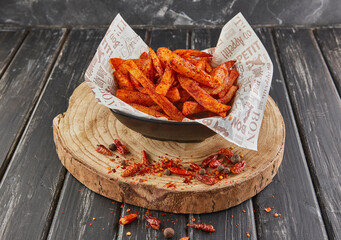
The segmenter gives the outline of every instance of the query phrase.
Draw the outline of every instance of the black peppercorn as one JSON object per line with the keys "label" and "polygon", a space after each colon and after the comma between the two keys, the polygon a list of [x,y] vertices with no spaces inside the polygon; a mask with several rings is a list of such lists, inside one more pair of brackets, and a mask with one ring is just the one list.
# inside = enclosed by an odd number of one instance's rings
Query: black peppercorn
{"label": "black peppercorn", "polygon": [[115,151],[117,148],[115,144],[113,143],[109,145],[109,149],[112,151]]}
{"label": "black peppercorn", "polygon": [[202,175],[204,175],[206,172],[206,170],[202,168],[199,170],[199,174]]}
{"label": "black peppercorn", "polygon": [[169,176],[171,173],[169,169],[166,169],[164,172],[165,175]]}
{"label": "black peppercorn", "polygon": [[235,163],[239,163],[241,160],[240,156],[238,154],[234,154],[230,159],[231,162],[235,164]]}
{"label": "black peppercorn", "polygon": [[230,173],[230,169],[227,167],[225,167],[223,171],[223,173],[227,174]]}
{"label": "black peppercorn", "polygon": [[121,165],[124,166],[126,165],[126,160],[124,159],[121,160]]}
{"label": "black peppercorn", "polygon": [[217,169],[220,173],[221,172],[224,170],[224,166],[220,165],[219,165]]}
{"label": "black peppercorn", "polygon": [[169,228],[164,229],[164,237],[170,239],[168,238],[173,238],[174,234],[174,229],[167,227]]}

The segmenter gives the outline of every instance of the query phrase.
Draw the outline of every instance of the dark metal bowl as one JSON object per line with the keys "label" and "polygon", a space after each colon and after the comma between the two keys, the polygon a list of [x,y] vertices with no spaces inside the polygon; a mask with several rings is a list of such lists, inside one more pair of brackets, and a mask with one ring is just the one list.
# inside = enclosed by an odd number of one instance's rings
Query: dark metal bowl
{"label": "dark metal bowl", "polygon": [[140,133],[146,137],[154,139],[166,141],[189,142],[199,142],[203,140],[216,134],[215,132],[203,125],[196,122],[179,122],[163,120],[155,119],[149,119],[135,116],[131,114],[116,110],[111,109],[116,118],[124,125],[134,131]]}

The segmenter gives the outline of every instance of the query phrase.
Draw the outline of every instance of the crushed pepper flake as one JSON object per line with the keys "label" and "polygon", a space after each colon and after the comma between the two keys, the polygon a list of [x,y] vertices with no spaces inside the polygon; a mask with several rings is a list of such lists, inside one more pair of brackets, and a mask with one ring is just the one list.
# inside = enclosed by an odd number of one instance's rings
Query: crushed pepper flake
{"label": "crushed pepper flake", "polygon": [[267,208],[266,208],[263,210],[269,213],[271,210],[271,208],[269,207]]}

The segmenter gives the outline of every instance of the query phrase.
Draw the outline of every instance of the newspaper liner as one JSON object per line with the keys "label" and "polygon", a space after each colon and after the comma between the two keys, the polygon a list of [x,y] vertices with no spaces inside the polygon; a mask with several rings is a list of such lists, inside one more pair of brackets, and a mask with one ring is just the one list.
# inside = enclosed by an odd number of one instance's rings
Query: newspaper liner
{"label": "newspaper liner", "polygon": [[[219,134],[227,140],[247,149],[257,150],[257,141],[266,104],[272,78],[273,70],[272,62],[263,45],[241,13],[238,13],[235,17],[230,20],[222,29],[216,48],[206,50],[213,54],[213,65],[215,66],[230,60],[237,60],[236,67],[240,74],[238,81],[238,85],[239,89],[236,94],[230,113],[226,118],[214,117],[193,120],[185,119],[183,121],[195,121],[205,125]],[[149,52],[149,48],[144,42],[123,19],[119,13],[111,24],[99,46],[85,74],[85,80],[90,83],[90,86],[97,100],[102,104],[110,108],[132,113],[137,116],[148,118],[156,118],[139,111],[117,98],[112,94],[117,88],[109,62],[109,58],[121,58],[126,59],[133,58],[138,58],[143,51]]]}

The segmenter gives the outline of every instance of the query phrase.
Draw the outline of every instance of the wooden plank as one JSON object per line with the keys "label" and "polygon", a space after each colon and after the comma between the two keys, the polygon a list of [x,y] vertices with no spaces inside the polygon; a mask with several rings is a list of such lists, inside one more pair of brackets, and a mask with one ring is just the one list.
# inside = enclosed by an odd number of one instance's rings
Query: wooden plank
{"label": "wooden plank", "polygon": [[4,71],[13,57],[18,48],[22,42],[22,41],[25,36],[25,30],[0,30],[0,79]]}
{"label": "wooden plank", "polygon": [[159,30],[157,29],[152,31],[151,36],[151,45],[150,45],[155,51],[160,47],[165,47],[171,49],[169,50],[174,50],[180,48],[188,49],[188,35],[189,35],[188,31],[184,29],[164,30]]}
{"label": "wooden plank", "polygon": [[[287,91],[276,53],[271,34],[268,29],[258,29],[256,32],[262,41],[269,54],[274,66],[274,71],[270,94],[278,105],[284,119],[286,126],[286,137],[285,150],[283,160],[278,172],[274,178],[272,183],[254,198],[255,213],[257,224],[257,233],[259,238],[264,240],[281,239],[314,239],[326,239],[327,237],[324,225],[319,207],[310,176],[309,170],[306,161],[296,125]],[[273,217],[275,213],[279,213],[283,216],[278,218]],[[273,208],[269,214],[264,209],[268,207]]]}
{"label": "wooden plank", "polygon": [[[68,173],[62,190],[57,208],[51,227],[48,239],[92,239],[96,238],[103,239],[115,238],[118,233],[118,222],[121,212],[121,203],[105,198],[89,190],[80,183]],[[74,65],[77,66],[77,80],[76,84],[72,89],[83,80],[80,76],[82,76],[86,69],[105,32],[104,30],[72,30],[67,44],[65,48],[66,53],[70,52],[74,46],[72,42],[84,41],[84,46],[80,45],[79,54],[74,53],[62,61],[66,63],[78,58],[77,54],[85,55],[88,57],[81,62]],[[58,78],[69,79],[68,72],[61,71],[56,73]],[[136,32],[142,39],[145,39],[146,31],[142,29],[137,29]],[[80,195],[78,191],[81,185],[84,190],[84,194]],[[70,225],[75,226],[72,231],[66,231],[63,229],[68,229]],[[65,111],[67,107],[67,102],[66,104],[61,112]],[[80,40],[78,34],[82,34]],[[66,88],[63,84],[62,88]],[[64,214],[60,213],[64,210]],[[95,221],[92,220],[95,216]]]}
{"label": "wooden plank", "polygon": [[332,239],[341,239],[341,206],[339,203],[341,200],[341,193],[340,189],[341,181],[341,166],[339,163],[341,152],[340,144],[341,140],[340,130],[341,108],[341,101],[330,74],[315,40],[312,31],[307,29],[298,29],[287,28],[275,30],[275,35],[284,75],[293,107],[304,149],[308,162],[312,179],[314,184],[329,238]]}
{"label": "wooden plank", "polygon": [[[190,223],[194,217],[196,219],[195,223],[207,223],[211,224],[215,227],[216,231],[209,235],[200,231],[190,228],[188,229],[191,239],[257,239],[255,220],[254,222],[253,208],[251,199],[239,205],[230,209],[210,214],[190,215],[189,220]],[[216,46],[221,30],[222,29],[194,29],[192,33],[192,49],[197,49],[201,50]],[[250,236],[250,238],[247,237],[247,232]]]}
{"label": "wooden plank", "polygon": [[[127,209],[130,209],[131,213],[137,212],[139,215],[138,219],[136,219],[134,223],[130,225],[121,225],[119,229],[119,234],[118,239],[126,239],[126,232],[131,232],[131,239],[149,239],[162,238],[163,234],[162,230],[155,230],[150,227],[146,227],[146,221],[143,217],[143,214],[146,214],[147,209],[142,208],[127,204],[125,204],[122,212],[121,217],[127,214]],[[166,47],[172,49],[183,48],[187,48],[188,36],[188,32],[184,30],[152,30],[150,38],[150,47],[156,50],[160,47]],[[161,220],[161,228],[172,227],[175,231],[176,239],[186,236],[186,226],[188,215],[182,214],[165,214],[159,211],[148,211],[153,215]]]}
{"label": "wooden plank", "polygon": [[331,28],[333,29],[327,28],[329,29],[320,29],[316,30],[316,36],[320,47],[324,56],[326,62],[335,84],[338,90],[339,94],[341,93],[341,43],[341,28]]}
{"label": "wooden plank", "polygon": [[78,181],[69,173],[67,174],[58,206],[56,210],[51,228],[49,234],[48,239],[113,239],[118,231],[117,221],[121,211],[119,204],[97,194],[96,194],[87,188]]}
{"label": "wooden plank", "polygon": [[[62,112],[66,109],[68,98],[76,86],[83,81],[83,74],[94,52],[104,33],[103,30],[77,30],[72,31],[63,51],[60,55],[46,86],[46,88],[29,122],[25,132],[11,161],[5,174],[0,186],[0,216],[2,220],[0,227],[0,239],[35,239],[46,238],[58,199],[60,191],[65,175],[65,171],[60,162],[56,154],[51,130],[52,119],[58,114]],[[52,31],[51,37],[55,39],[59,31],[53,30],[39,30],[38,32],[46,33]],[[45,61],[49,58],[42,56],[41,59]],[[27,68],[24,64],[17,66],[18,67]],[[42,68],[36,64],[34,69]],[[21,57],[25,60],[25,54]],[[30,39],[29,35],[25,42]],[[25,81],[21,83],[25,86]],[[29,91],[27,86],[25,91]],[[40,49],[39,52],[45,52]]]}
{"label": "wooden plank", "polygon": [[58,49],[60,46],[63,34],[65,34],[65,30],[31,30],[13,60],[0,80],[0,111],[1,115],[0,122],[0,179],[3,174],[9,161],[9,155],[17,143],[30,114],[40,94],[45,83],[51,67],[58,53]]}

